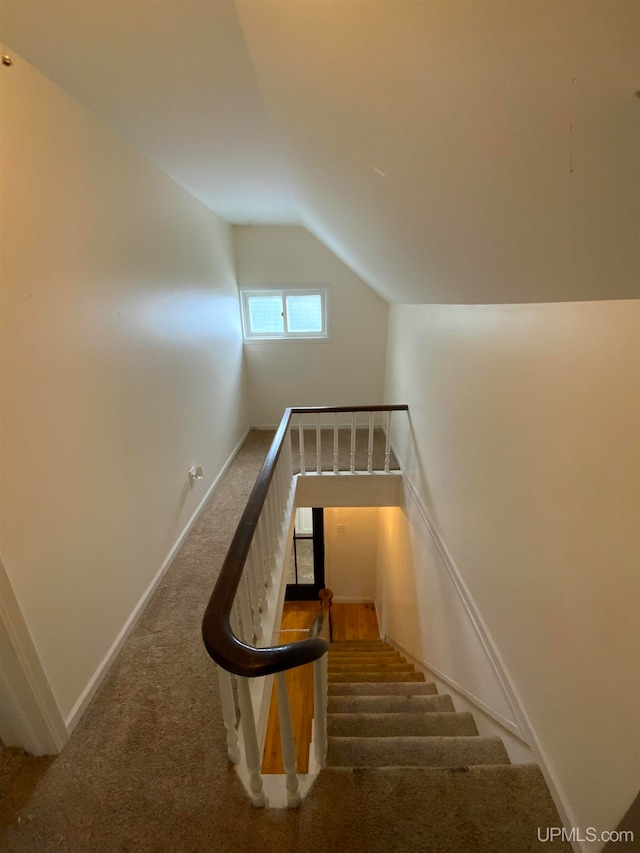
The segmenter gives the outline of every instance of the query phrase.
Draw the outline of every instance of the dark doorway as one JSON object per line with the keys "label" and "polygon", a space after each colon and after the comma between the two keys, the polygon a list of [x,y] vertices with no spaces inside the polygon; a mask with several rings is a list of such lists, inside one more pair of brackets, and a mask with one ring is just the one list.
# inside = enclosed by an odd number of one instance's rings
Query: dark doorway
{"label": "dark doorway", "polygon": [[319,591],[325,587],[324,556],[324,523],[323,508],[302,508],[296,511],[296,523],[294,531],[292,554],[285,600],[317,600]]}

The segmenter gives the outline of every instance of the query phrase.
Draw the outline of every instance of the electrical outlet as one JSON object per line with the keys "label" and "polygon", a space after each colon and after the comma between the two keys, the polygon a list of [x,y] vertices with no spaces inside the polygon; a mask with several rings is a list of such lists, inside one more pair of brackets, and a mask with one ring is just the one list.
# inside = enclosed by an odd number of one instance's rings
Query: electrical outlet
{"label": "electrical outlet", "polygon": [[190,486],[193,488],[197,480],[202,480],[204,476],[203,470],[201,466],[193,466],[189,471],[189,476]]}
{"label": "electrical outlet", "polygon": [[345,533],[346,531],[346,524],[340,523],[338,524],[337,525],[337,533]]}

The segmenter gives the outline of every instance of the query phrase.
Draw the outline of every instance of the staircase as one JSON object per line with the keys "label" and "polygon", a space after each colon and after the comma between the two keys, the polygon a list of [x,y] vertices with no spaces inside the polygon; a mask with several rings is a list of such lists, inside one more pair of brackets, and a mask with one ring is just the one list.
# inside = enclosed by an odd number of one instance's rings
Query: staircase
{"label": "staircase", "polygon": [[435,684],[427,681],[385,641],[356,640],[331,643],[328,668],[328,740],[327,771],[336,786],[344,785],[344,773],[352,773],[370,812],[379,816],[376,849],[421,850],[520,853],[543,850],[571,852],[570,845],[560,840],[541,843],[537,831],[561,824],[541,773],[536,765],[512,765],[501,738],[479,736],[472,713],[456,713],[451,696],[438,694]]}

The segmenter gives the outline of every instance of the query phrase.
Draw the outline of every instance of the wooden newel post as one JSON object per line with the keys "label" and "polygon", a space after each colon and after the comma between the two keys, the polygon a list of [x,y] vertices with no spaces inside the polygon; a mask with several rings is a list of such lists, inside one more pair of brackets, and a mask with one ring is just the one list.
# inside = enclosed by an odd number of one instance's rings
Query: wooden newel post
{"label": "wooden newel post", "polygon": [[321,609],[324,615],[324,622],[328,627],[328,634],[327,638],[331,643],[332,637],[330,614],[329,612],[332,605],[333,591],[326,588],[321,590],[318,595],[321,603]]}

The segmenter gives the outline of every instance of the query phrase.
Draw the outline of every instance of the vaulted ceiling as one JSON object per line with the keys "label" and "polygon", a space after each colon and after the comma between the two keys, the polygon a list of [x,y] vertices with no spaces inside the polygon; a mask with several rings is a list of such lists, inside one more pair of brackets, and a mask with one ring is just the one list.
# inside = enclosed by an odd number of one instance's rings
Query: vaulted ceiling
{"label": "vaulted ceiling", "polygon": [[0,9],[0,38],[128,140],[131,144],[217,213],[233,223],[302,223],[390,302],[494,303],[626,298],[637,296],[640,285],[640,97],[640,4],[634,0],[510,0],[114,0],[3,0]]}

